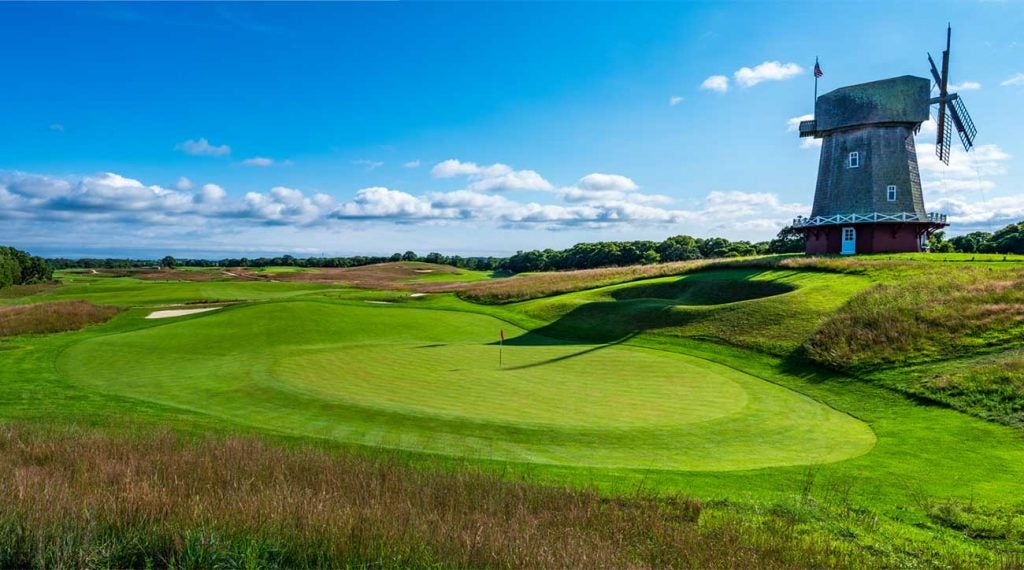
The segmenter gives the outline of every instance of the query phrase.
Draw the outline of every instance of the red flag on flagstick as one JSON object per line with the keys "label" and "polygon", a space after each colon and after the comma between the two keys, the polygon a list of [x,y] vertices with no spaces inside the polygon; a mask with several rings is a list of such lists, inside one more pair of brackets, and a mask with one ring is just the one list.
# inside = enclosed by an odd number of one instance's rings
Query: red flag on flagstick
{"label": "red flag on flagstick", "polygon": [[505,337],[503,330],[504,329],[500,329],[500,339],[503,341]]}

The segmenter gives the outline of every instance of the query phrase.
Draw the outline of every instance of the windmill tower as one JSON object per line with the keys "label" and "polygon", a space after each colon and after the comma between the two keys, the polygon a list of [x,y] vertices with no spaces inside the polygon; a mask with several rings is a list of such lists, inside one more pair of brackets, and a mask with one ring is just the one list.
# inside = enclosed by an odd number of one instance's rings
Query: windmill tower
{"label": "windmill tower", "polygon": [[947,91],[951,29],[947,27],[947,43],[940,72],[929,54],[931,72],[939,91],[938,97],[931,97],[932,87],[929,79],[909,75],[839,88],[816,98],[814,120],[800,122],[799,137],[813,137],[822,139],[817,183],[811,216],[794,219],[793,228],[807,237],[806,253],[811,254],[844,254],[890,252],[916,252],[925,249],[929,235],[947,225],[945,215],[925,212],[914,137],[929,116],[931,105],[938,104],[936,154],[948,166],[952,129],[956,128],[966,152],[970,150],[977,132],[960,97]]}

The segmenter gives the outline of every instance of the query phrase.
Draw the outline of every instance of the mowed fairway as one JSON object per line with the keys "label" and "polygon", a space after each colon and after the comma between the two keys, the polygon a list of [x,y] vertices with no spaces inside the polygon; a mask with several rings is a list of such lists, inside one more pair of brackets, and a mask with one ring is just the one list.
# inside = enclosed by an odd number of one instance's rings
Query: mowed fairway
{"label": "mowed fairway", "polygon": [[284,301],[237,307],[165,321],[148,328],[90,338],[69,347],[57,361],[61,374],[81,386],[221,418],[242,425],[357,444],[464,457],[576,466],[699,470],[735,470],[834,462],[864,454],[874,446],[875,436],[865,424],[797,393],[724,366],[688,356],[625,346],[562,344],[531,334],[504,347],[504,367],[498,368],[497,332],[503,328],[510,339],[527,333],[492,317],[455,311],[315,301]]}

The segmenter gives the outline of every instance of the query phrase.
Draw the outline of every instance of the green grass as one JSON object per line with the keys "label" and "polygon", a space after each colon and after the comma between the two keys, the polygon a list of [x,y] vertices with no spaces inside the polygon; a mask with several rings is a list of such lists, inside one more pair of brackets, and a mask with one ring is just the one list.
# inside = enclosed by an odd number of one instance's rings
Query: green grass
{"label": "green grass", "polygon": [[[0,418],[46,424],[83,424],[118,430],[127,422],[194,432],[253,433],[277,440],[312,443],[369,453],[395,453],[410,461],[465,461],[505,476],[598,489],[606,496],[643,490],[683,494],[741,509],[753,521],[782,512],[797,526],[845,538],[904,563],[931,553],[959,553],[974,561],[1001,550],[1019,550],[1019,482],[1024,479],[1024,434],[940,404],[942,398],[905,388],[908,383],[939,382],[969,391],[1015,389],[1018,368],[997,352],[1013,343],[1009,336],[991,341],[982,352],[957,359],[844,374],[813,366],[803,355],[805,342],[872,288],[944,273],[950,261],[875,256],[855,259],[772,258],[499,305],[473,304],[444,293],[412,298],[407,292],[362,290],[306,283],[158,282],[76,275],[64,286],[7,299],[7,303],[76,298],[135,307],[106,324],[46,337],[14,337],[0,347]],[[227,299],[248,301],[210,313],[159,321],[142,319],[156,305]],[[1013,264],[966,259],[961,266],[996,276]],[[497,368],[497,329],[506,331],[505,368]],[[1021,401],[999,391],[1006,406]],[[569,285],[561,276],[551,290]],[[589,284],[571,275],[577,289]],[[1010,330],[997,323],[993,335]]]}
{"label": "green grass", "polygon": [[[278,431],[361,444],[457,456],[574,466],[706,470],[746,469],[837,461],[867,452],[875,439],[864,424],[790,391],[703,360],[642,349],[557,344],[547,338],[524,334],[490,317],[456,312],[292,302],[234,308],[122,334],[100,336],[69,347],[57,362],[59,372],[73,383],[107,393],[187,409],[247,425],[271,425]],[[504,349],[504,368],[498,368],[497,332],[503,326],[511,337]]]}

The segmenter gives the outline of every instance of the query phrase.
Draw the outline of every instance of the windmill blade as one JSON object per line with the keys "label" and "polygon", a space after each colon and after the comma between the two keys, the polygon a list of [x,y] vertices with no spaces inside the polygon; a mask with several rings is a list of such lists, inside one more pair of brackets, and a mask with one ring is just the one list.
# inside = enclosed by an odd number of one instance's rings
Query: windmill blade
{"label": "windmill blade", "polygon": [[947,118],[948,112],[944,105],[940,105],[940,114],[938,120],[936,150],[936,154],[944,164],[948,165],[950,160],[951,132],[951,125],[952,121]]}
{"label": "windmill blade", "polygon": [[928,60],[930,64],[931,73],[937,87],[941,87],[942,81],[941,77],[935,63],[930,54],[927,54]]}
{"label": "windmill blade", "polygon": [[949,109],[951,117],[959,135],[965,151],[969,151],[973,146],[974,140],[977,134],[977,130],[962,100],[958,96],[953,99]]}

